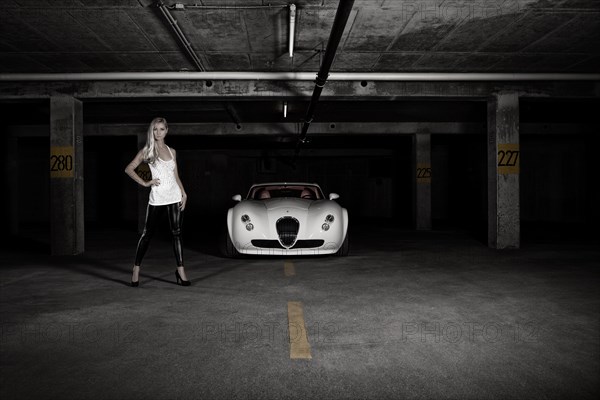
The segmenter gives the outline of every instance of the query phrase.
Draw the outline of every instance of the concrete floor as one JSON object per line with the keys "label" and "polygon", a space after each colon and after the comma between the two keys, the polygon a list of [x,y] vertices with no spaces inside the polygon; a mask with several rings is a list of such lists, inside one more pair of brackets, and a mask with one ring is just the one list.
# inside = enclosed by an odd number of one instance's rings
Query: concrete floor
{"label": "concrete floor", "polygon": [[[223,259],[216,254],[214,242],[185,237],[186,270],[193,283],[189,288],[174,284],[174,262],[169,242],[160,237],[153,242],[142,272],[140,288],[129,288],[130,265],[137,238],[135,231],[88,231],[85,256],[53,258],[13,247],[2,251],[0,262],[2,320],[0,394],[5,399],[36,398],[85,399],[309,399],[343,399],[452,398],[456,399],[597,398],[600,394],[599,286],[600,250],[590,244],[527,243],[518,251],[494,251],[464,233],[452,231],[420,233],[390,228],[353,227],[350,257]],[[290,343],[300,339],[295,324],[288,335],[288,303],[301,302],[312,359],[290,359]]]}

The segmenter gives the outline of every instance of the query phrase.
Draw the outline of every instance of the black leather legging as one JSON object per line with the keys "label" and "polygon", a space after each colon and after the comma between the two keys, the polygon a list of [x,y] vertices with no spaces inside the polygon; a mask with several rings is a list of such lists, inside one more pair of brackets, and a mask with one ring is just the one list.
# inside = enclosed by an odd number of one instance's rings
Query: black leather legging
{"label": "black leather legging", "polygon": [[183,259],[181,233],[182,222],[183,214],[180,209],[178,203],[168,205],[154,206],[148,204],[144,229],[138,243],[135,259],[135,265],[140,266],[156,228],[157,223],[158,223],[163,212],[166,209],[172,234],[173,248],[175,255],[177,266],[183,266]]}

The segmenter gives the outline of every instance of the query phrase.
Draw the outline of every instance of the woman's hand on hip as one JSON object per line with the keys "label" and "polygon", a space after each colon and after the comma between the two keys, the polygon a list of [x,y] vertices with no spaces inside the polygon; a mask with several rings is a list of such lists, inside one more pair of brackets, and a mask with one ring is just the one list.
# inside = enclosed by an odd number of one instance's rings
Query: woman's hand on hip
{"label": "woman's hand on hip", "polygon": [[146,182],[145,187],[155,186],[159,186],[160,184],[160,179],[153,179],[151,180]]}
{"label": "woman's hand on hip", "polygon": [[182,199],[180,203],[180,209],[182,212],[185,208],[187,201],[187,196],[188,195],[184,194],[182,195]]}

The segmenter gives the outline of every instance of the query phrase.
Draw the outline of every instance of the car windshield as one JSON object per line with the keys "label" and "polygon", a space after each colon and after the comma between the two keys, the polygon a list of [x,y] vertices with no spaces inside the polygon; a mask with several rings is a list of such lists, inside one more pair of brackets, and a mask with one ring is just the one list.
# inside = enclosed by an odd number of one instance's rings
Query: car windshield
{"label": "car windshield", "polygon": [[273,198],[300,198],[310,200],[319,200],[324,198],[319,187],[312,185],[263,185],[252,187],[247,199],[262,200]]}

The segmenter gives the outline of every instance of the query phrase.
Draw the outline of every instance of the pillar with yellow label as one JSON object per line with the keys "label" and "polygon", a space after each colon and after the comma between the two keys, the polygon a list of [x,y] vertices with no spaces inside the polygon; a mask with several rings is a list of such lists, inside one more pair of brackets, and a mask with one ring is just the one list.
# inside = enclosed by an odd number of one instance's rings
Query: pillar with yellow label
{"label": "pillar with yellow label", "polygon": [[431,134],[426,132],[417,132],[413,138],[413,183],[414,181],[413,190],[413,211],[416,230],[430,230],[432,227],[431,204],[431,182],[432,178],[431,155]]}
{"label": "pillar with yellow label", "polygon": [[76,255],[84,252],[84,193],[83,170],[83,135],[82,102],[71,96],[56,95],[50,98],[50,140],[49,163],[50,188],[51,255]]}
{"label": "pillar with yellow label", "polygon": [[519,186],[520,160],[519,133],[519,99],[517,93],[498,93],[488,100],[487,122],[488,128],[487,136],[488,167],[488,245],[493,249],[520,248],[520,209]]}

